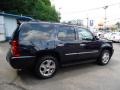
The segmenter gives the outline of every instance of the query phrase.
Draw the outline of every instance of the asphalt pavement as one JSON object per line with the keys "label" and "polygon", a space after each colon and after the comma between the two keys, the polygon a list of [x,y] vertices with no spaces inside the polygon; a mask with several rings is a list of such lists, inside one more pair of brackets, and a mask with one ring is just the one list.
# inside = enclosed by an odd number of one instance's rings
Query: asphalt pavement
{"label": "asphalt pavement", "polygon": [[97,65],[94,63],[85,64],[68,67],[60,69],[60,71],[52,78],[44,80],[41,80],[35,77],[33,73],[29,71],[18,71],[12,68],[7,62],[5,56],[6,58],[6,54],[9,48],[9,47],[8,43],[4,42],[6,43],[0,43],[0,90],[120,90],[120,44],[116,43],[113,45],[115,50],[110,62],[109,63],[109,64],[105,66],[101,66]]}

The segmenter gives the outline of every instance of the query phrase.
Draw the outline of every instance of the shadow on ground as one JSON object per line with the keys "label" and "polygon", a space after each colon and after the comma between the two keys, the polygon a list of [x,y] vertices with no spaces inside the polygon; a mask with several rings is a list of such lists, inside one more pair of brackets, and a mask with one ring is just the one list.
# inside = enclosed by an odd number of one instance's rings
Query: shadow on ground
{"label": "shadow on ground", "polygon": [[101,66],[97,65],[94,63],[83,64],[71,66],[66,67],[62,68],[60,68],[60,69],[57,73],[53,78],[45,79],[44,80],[42,79],[37,78],[33,72],[26,70],[18,71],[17,73],[22,82],[23,83],[29,85],[33,85],[42,84],[40,85],[50,83],[55,83],[55,82],[70,78],[76,78],[77,76],[86,75],[88,73],[93,73],[98,71],[107,69],[111,69],[111,67],[113,67],[119,64],[120,63],[115,60],[112,60],[109,64],[105,66]]}

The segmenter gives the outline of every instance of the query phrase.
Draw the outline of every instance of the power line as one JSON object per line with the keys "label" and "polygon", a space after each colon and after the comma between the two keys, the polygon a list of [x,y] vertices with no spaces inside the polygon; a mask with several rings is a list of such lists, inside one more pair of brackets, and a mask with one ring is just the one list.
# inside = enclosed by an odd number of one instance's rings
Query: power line
{"label": "power line", "polygon": [[114,18],[116,19],[111,19],[106,21],[106,22],[117,21],[115,20],[120,20],[120,18]]}
{"label": "power line", "polygon": [[66,14],[75,13],[80,13],[85,12],[92,11],[96,10],[101,9],[107,6],[108,7],[118,5],[120,4],[120,2],[112,4],[101,6],[102,7],[93,8],[85,10],[77,11],[69,12]]}

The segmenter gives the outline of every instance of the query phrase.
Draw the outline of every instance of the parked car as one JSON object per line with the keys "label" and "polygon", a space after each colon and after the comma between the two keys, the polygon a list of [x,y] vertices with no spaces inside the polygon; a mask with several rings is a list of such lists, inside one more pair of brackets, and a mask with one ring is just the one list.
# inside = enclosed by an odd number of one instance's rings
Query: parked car
{"label": "parked car", "polygon": [[113,37],[112,41],[115,42],[120,42],[120,32],[116,32],[113,36]]}
{"label": "parked car", "polygon": [[113,41],[114,37],[114,35],[117,33],[113,32],[112,32],[109,37],[108,40],[109,40]]}
{"label": "parked car", "polygon": [[112,34],[112,32],[110,32],[105,34],[104,33],[104,38],[110,40],[110,38]]}
{"label": "parked car", "polygon": [[107,38],[109,34],[110,33],[106,33],[105,35],[104,33],[104,38],[107,39]]}
{"label": "parked car", "polygon": [[104,36],[104,38],[109,39],[107,40],[113,41],[114,37],[116,33],[114,32],[109,32],[111,33],[106,33]]}
{"label": "parked car", "polygon": [[7,60],[13,68],[18,69],[23,69],[30,68],[34,69],[37,76],[46,79],[44,78],[49,78],[55,75],[55,74],[58,69],[58,67],[61,67],[66,65],[82,63],[89,62],[97,62],[97,64],[104,65],[108,64],[108,62],[109,62],[114,50],[113,49],[112,42],[104,40],[100,40],[93,35],[88,29],[77,26],[67,25],[63,24],[59,24],[46,22],[34,22],[30,21],[32,22],[26,22],[20,25],[15,31],[12,38],[10,43],[11,47],[6,57]]}

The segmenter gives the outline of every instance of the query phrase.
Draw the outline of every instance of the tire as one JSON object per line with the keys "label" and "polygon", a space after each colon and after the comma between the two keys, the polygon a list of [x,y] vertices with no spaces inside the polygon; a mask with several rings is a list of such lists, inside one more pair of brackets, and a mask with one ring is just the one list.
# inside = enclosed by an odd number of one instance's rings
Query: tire
{"label": "tire", "polygon": [[100,56],[97,61],[97,64],[102,65],[107,65],[109,63],[111,56],[111,54],[109,50],[103,50]]}
{"label": "tire", "polygon": [[44,56],[40,59],[36,65],[35,70],[35,72],[39,79],[40,78],[45,79],[53,77],[55,75],[58,68],[58,62],[56,58],[52,56],[47,56],[49,55],[45,56]]}

